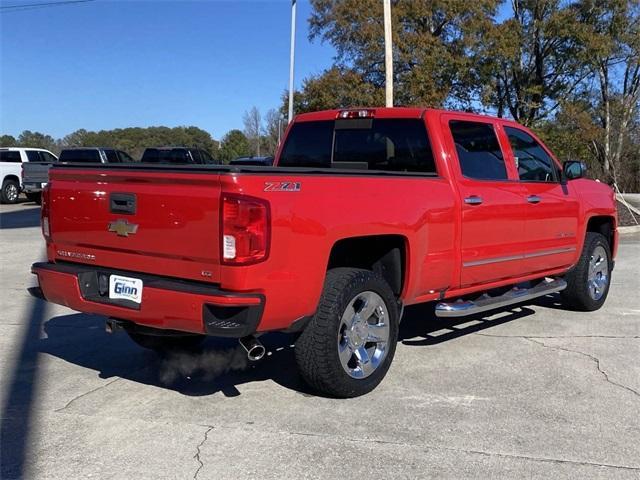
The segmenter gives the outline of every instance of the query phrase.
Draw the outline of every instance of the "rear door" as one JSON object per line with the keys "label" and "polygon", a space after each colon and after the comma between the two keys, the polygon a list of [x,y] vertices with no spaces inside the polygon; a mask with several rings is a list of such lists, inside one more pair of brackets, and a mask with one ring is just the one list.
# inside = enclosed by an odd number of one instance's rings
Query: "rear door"
{"label": "rear door", "polygon": [[525,243],[523,247],[523,268],[531,273],[569,266],[575,260],[577,245],[577,233],[579,209],[579,203],[576,192],[572,191],[570,183],[563,185],[561,181],[560,167],[541,143],[523,128],[511,125],[505,125],[504,130],[510,145],[510,153],[517,168],[519,181],[525,192]]}
{"label": "rear door", "polygon": [[514,170],[505,157],[498,133],[498,125],[489,119],[478,119],[451,114],[443,116],[444,130],[450,132],[450,150],[455,152],[452,164],[457,184],[461,208],[461,268],[460,283],[462,288],[519,276],[523,273],[522,254],[524,238],[524,211],[523,188],[515,177]]}

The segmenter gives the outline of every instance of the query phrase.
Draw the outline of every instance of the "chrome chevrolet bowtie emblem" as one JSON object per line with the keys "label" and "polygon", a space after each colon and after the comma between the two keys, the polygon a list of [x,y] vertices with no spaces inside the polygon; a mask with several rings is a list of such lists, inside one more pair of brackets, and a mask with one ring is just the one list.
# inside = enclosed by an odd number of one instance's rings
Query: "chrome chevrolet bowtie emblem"
{"label": "chrome chevrolet bowtie emblem", "polygon": [[108,231],[115,233],[119,236],[127,237],[131,234],[135,234],[137,232],[138,226],[137,224],[130,224],[127,220],[119,219],[109,223],[108,226]]}

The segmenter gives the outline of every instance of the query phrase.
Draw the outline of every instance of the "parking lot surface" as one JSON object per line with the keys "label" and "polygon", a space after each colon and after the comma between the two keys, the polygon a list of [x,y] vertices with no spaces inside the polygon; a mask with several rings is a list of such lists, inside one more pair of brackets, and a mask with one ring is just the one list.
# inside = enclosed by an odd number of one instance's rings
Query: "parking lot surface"
{"label": "parking lot surface", "polygon": [[104,318],[82,314],[31,298],[26,289],[35,284],[29,265],[43,257],[43,243],[39,228],[39,208],[28,202],[0,208],[0,249],[2,257],[0,335],[1,436],[2,478],[59,479],[84,478],[142,479],[341,478],[449,478],[640,479],[640,234],[622,236],[609,299],[602,310],[592,313],[565,312],[554,295],[496,314],[446,322],[434,317],[432,305],[407,308],[401,327],[401,338],[393,365],[383,383],[372,394],[346,401],[314,396],[296,374],[292,337],[278,333],[263,337],[270,354],[261,363],[249,365],[234,342],[209,339],[201,352],[161,358],[136,346],[125,334],[105,334]]}

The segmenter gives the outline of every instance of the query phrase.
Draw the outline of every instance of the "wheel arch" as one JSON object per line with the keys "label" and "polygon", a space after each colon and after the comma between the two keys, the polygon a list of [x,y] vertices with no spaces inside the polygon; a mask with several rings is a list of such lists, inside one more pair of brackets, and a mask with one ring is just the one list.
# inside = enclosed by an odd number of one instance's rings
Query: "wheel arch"
{"label": "wheel arch", "polygon": [[2,181],[3,185],[7,180],[12,180],[18,183],[19,186],[21,184],[20,179],[17,175],[12,174],[8,174],[6,175],[5,175]]}
{"label": "wheel arch", "polygon": [[387,282],[396,296],[400,299],[407,284],[408,260],[408,240],[405,236],[396,234],[383,234],[379,235],[373,235],[342,238],[336,241],[331,249],[326,270],[339,267],[363,268],[379,273]]}
{"label": "wheel arch", "polygon": [[614,217],[609,215],[594,215],[587,220],[586,232],[600,233],[606,238],[609,243],[610,251],[612,255],[616,250],[616,222]]}

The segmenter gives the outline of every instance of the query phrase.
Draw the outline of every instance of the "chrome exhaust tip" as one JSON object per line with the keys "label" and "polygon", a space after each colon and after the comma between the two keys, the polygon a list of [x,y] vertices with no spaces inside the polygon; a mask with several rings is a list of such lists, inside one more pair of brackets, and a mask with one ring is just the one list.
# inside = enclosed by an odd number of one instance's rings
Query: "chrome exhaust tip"
{"label": "chrome exhaust tip", "polygon": [[247,356],[250,361],[258,361],[262,359],[266,354],[266,350],[259,340],[252,335],[248,335],[250,336],[243,337],[239,339],[239,344],[244,348],[247,353]]}

